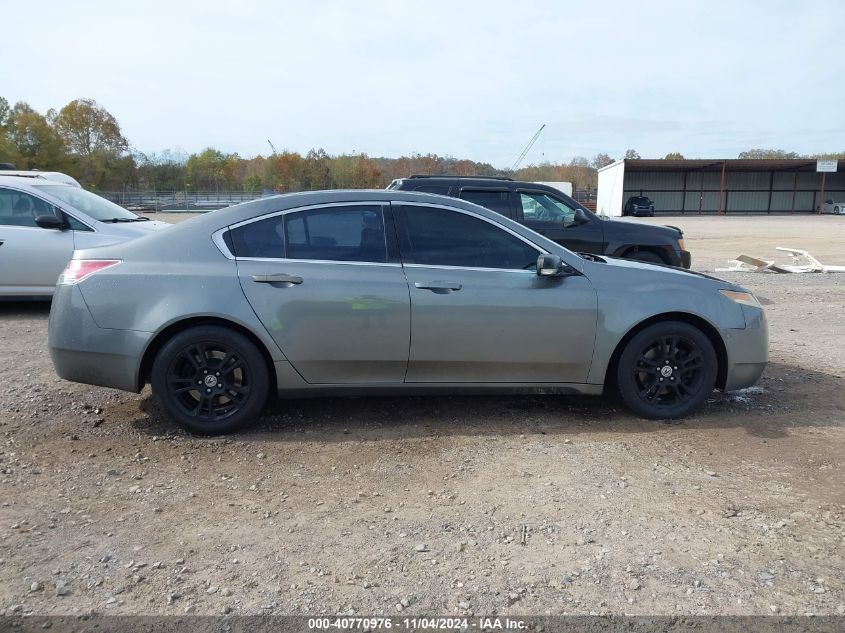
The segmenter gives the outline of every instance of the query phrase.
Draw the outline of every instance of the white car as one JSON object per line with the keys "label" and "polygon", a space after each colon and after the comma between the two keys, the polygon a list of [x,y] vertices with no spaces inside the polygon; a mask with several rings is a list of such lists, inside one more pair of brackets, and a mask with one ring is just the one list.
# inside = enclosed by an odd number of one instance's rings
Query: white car
{"label": "white car", "polygon": [[836,201],[833,199],[828,199],[824,201],[823,209],[823,213],[827,213],[841,215],[845,215],[845,199],[841,199],[840,201]]}
{"label": "white car", "polygon": [[76,250],[91,248],[127,241],[170,226],[166,222],[154,221],[130,212],[119,206],[79,187],[47,178],[4,175],[0,178],[0,298],[52,297],[57,279]]}
{"label": "white car", "polygon": [[48,180],[70,185],[81,188],[81,184],[77,180],[70,176],[61,172],[56,172],[32,170],[8,170],[4,169],[0,171],[0,176],[22,177]]}

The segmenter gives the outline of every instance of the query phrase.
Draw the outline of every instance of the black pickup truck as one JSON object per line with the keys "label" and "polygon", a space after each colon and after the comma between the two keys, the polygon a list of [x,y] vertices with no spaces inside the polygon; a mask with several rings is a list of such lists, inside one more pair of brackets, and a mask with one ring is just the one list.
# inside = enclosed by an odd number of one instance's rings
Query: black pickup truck
{"label": "black pickup truck", "polygon": [[678,227],[652,225],[629,221],[608,219],[597,216],[563,193],[549,186],[499,177],[470,177],[413,175],[408,178],[396,179],[386,188],[396,190],[419,191],[463,199],[486,207],[522,224],[573,251],[626,258],[647,262],[690,268],[691,256],[685,249],[682,231]]}

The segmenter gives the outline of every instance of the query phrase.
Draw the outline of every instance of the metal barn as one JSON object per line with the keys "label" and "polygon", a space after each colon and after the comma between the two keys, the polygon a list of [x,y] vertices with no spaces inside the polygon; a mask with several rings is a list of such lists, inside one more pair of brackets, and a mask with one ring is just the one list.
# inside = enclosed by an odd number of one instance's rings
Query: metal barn
{"label": "metal barn", "polygon": [[713,159],[677,160],[623,159],[598,170],[597,213],[620,217],[624,206],[630,196],[646,196],[654,200],[656,213],[670,214],[777,213],[816,213],[824,199],[845,199],[845,160],[839,160],[837,173],[816,173],[816,159],[751,160],[747,159]]}

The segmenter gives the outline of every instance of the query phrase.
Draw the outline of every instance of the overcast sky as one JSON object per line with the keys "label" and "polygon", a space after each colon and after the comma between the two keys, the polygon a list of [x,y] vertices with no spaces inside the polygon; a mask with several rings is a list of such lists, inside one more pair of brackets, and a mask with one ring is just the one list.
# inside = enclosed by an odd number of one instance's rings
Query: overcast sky
{"label": "overcast sky", "polygon": [[42,112],[80,97],[94,98],[116,116],[133,147],[145,152],[179,148],[190,153],[209,146],[250,156],[269,153],[268,138],[278,147],[299,151],[321,146],[331,153],[364,152],[374,157],[430,152],[507,166],[543,122],[548,125],[525,162],[563,161],[604,151],[617,158],[629,147],[649,158],[680,150],[686,157],[730,157],[752,147],[780,148],[803,153],[845,150],[845,1],[699,1],[497,2],[367,0],[288,2],[283,0],[99,2],[44,1],[3,3],[0,45],[0,94],[12,102],[23,99]]}

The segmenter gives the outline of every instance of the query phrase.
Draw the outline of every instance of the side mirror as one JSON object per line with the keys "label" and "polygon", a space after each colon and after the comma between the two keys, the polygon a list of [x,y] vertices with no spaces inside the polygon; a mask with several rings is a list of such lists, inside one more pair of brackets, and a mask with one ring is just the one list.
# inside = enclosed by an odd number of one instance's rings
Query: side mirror
{"label": "side mirror", "polygon": [[576,224],[584,224],[589,222],[590,220],[589,216],[580,208],[575,208],[575,215],[574,220]]}
{"label": "side mirror", "polygon": [[45,214],[36,217],[35,221],[37,226],[46,229],[63,230],[67,228],[67,225],[64,220],[55,215],[49,214]]}
{"label": "side mirror", "polygon": [[562,277],[576,275],[577,271],[564,262],[559,256],[550,254],[543,254],[538,257],[536,268],[537,275],[544,277]]}

